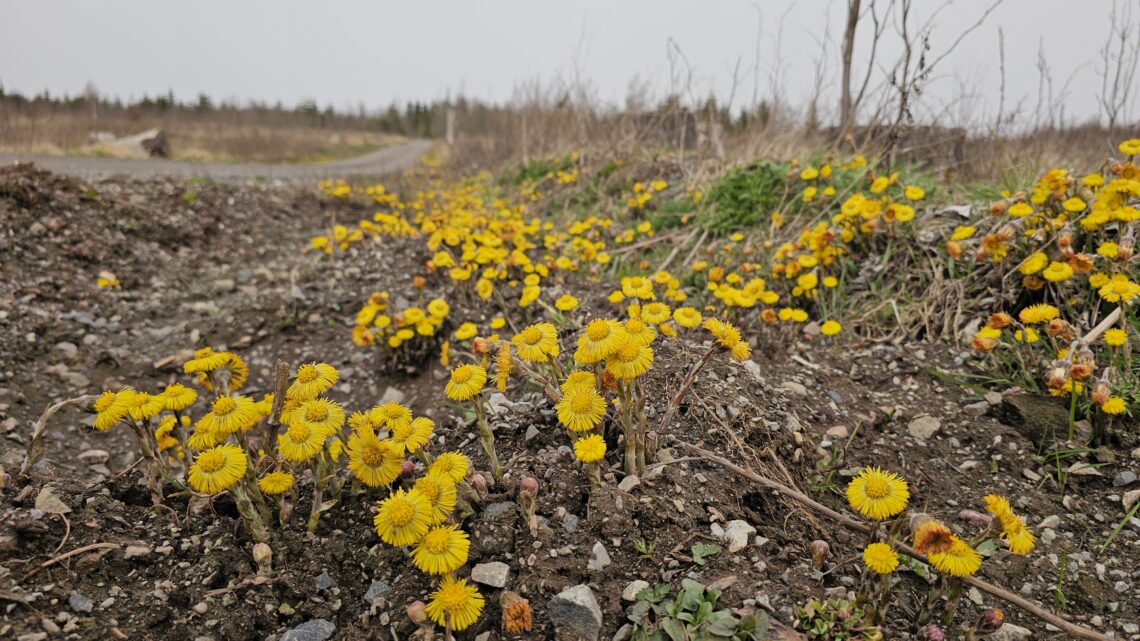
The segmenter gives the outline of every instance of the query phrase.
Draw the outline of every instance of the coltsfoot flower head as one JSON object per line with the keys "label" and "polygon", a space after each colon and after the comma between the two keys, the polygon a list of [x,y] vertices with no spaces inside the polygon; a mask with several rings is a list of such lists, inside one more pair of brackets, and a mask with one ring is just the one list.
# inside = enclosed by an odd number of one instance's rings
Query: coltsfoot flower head
{"label": "coltsfoot flower head", "polygon": [[448,398],[455,401],[463,401],[471,399],[483,389],[487,379],[486,371],[478,365],[472,364],[467,364],[459,366],[452,370],[449,380],[445,387],[445,392]]}
{"label": "coltsfoot flower head", "polygon": [[730,350],[741,341],[742,337],[738,329],[731,324],[714,318],[705,318],[703,325],[713,336],[719,344],[725,348]]}
{"label": "coltsfoot flower head", "polygon": [[573,432],[583,432],[591,430],[600,423],[605,413],[607,404],[605,398],[598,394],[593,387],[593,374],[586,373],[590,376],[590,386],[573,388],[566,392],[555,407],[560,423]]}
{"label": "coltsfoot flower head", "polygon": [[502,598],[502,621],[503,629],[508,633],[514,635],[520,635],[531,630],[532,626],[532,612],[528,600],[512,592],[505,592]]}
{"label": "coltsfoot flower head", "polygon": [[457,500],[457,493],[455,482],[448,477],[441,473],[429,473],[415,481],[414,488],[427,498],[432,508],[432,525],[445,521],[455,508]]}
{"label": "coltsfoot flower head", "polygon": [[650,345],[657,336],[657,330],[651,325],[639,318],[629,318],[621,327],[621,332],[624,338],[625,343],[633,342],[646,346]]}
{"label": "coltsfoot flower head", "polygon": [[437,590],[431,594],[431,598],[426,607],[426,612],[437,625],[444,626],[449,622],[451,629],[457,632],[464,630],[478,620],[484,605],[484,599],[475,586],[471,585],[464,579],[456,579],[447,575],[441,582]]}
{"label": "coltsfoot flower head", "polygon": [[528,326],[511,339],[516,349],[519,358],[528,362],[548,362],[550,357],[559,355],[559,348],[557,338],[557,331],[552,324],[543,322]]}
{"label": "coltsfoot flower head", "polygon": [[399,403],[393,402],[389,402],[382,405],[375,407],[370,410],[370,415],[373,421],[378,424],[382,424],[392,430],[398,425],[410,423],[413,417],[409,408]]}
{"label": "coltsfoot flower head", "polygon": [[94,424],[95,429],[102,431],[108,430],[128,415],[131,399],[134,395],[134,390],[124,389],[117,393],[108,391],[101,394],[95,401],[92,408],[96,414]]}
{"label": "coltsfoot flower head", "polygon": [[1037,304],[1022,309],[1019,313],[1019,319],[1026,324],[1035,324],[1048,322],[1056,318],[1059,314],[1059,310],[1054,306],[1047,304]]}
{"label": "coltsfoot flower head", "polygon": [[247,466],[246,455],[240,447],[230,444],[223,444],[198,454],[188,473],[188,481],[195,490],[203,493],[214,494],[224,491],[239,481],[245,473]]}
{"label": "coltsfoot flower head", "polygon": [[820,325],[820,332],[825,336],[834,336],[840,333],[843,328],[839,322],[833,320],[829,320]]}
{"label": "coltsfoot flower head", "polygon": [[446,477],[455,483],[459,483],[465,479],[470,468],[470,463],[466,456],[458,452],[445,452],[436,458],[428,470],[428,474],[440,474]]}
{"label": "coltsfoot flower head", "polygon": [[325,435],[304,422],[299,422],[290,425],[286,432],[278,435],[278,453],[287,460],[296,462],[307,461],[320,452],[326,439]]}
{"label": "coltsfoot flower head", "polygon": [[325,363],[302,364],[298,369],[296,378],[288,389],[287,394],[289,398],[303,401],[314,399],[329,390],[339,380],[339,372],[332,366]]}
{"label": "coltsfoot flower head", "polygon": [[616,321],[609,319],[593,319],[588,324],[578,340],[574,357],[577,362],[584,365],[594,364],[608,357],[620,347],[623,341],[619,325]]}
{"label": "coltsfoot flower head", "polygon": [[398,444],[408,453],[414,453],[428,443],[434,431],[434,422],[426,417],[416,417],[411,422],[393,427],[391,433],[391,440]]}
{"label": "coltsfoot flower head", "polygon": [[628,380],[636,378],[647,372],[653,361],[654,355],[651,347],[636,340],[627,340],[616,352],[606,359],[605,371],[617,379]]}
{"label": "coltsfoot flower head", "polygon": [[914,547],[920,554],[943,553],[949,551],[955,538],[951,530],[940,522],[932,519],[927,519],[916,527],[914,533]]}
{"label": "coltsfoot flower head", "polygon": [[454,525],[444,525],[432,528],[423,537],[412,551],[413,563],[423,572],[433,575],[443,575],[456,571],[466,563],[468,558],[470,543],[468,534]]}
{"label": "coltsfoot flower head", "polygon": [[584,463],[594,463],[604,458],[606,451],[606,445],[604,439],[599,435],[594,434],[578,439],[574,444],[574,452],[577,459]]}
{"label": "coltsfoot flower head", "polygon": [[595,390],[596,378],[592,372],[585,370],[577,370],[570,373],[562,383],[560,387],[564,395],[572,390],[579,389],[586,389]]}
{"label": "coltsfoot flower head", "polygon": [[343,408],[338,404],[323,398],[317,398],[310,400],[302,401],[297,410],[290,418],[290,425],[298,423],[305,423],[312,429],[323,434],[326,438],[336,433],[345,422],[345,416]]}
{"label": "coltsfoot flower head", "polygon": [[879,574],[888,574],[894,571],[898,567],[899,563],[897,554],[890,545],[883,543],[871,543],[863,550],[863,560],[867,567]]}
{"label": "coltsfoot flower head", "polygon": [[198,395],[194,389],[185,386],[181,384],[176,383],[166,386],[165,390],[157,396],[161,400],[164,410],[171,411],[181,411],[186,409],[192,405],[197,399]]}
{"label": "coltsfoot flower head", "polygon": [[401,488],[379,503],[377,513],[374,518],[374,525],[379,536],[386,543],[397,547],[414,545],[420,541],[429,529],[432,512],[432,508],[428,499],[414,489],[407,491]]}
{"label": "coltsfoot flower head", "polygon": [[682,327],[688,329],[692,329],[698,327],[701,323],[703,319],[699,311],[692,307],[687,306],[678,308],[673,312],[673,318],[676,323]]}
{"label": "coltsfoot flower head", "polygon": [[909,497],[909,492],[906,482],[896,474],[873,467],[867,467],[848,484],[846,493],[850,505],[863,516],[876,520],[882,520],[895,516],[904,510]]}
{"label": "coltsfoot flower head", "polygon": [[404,448],[390,440],[381,440],[371,432],[355,432],[349,436],[347,447],[348,469],[358,480],[371,487],[380,487],[392,483],[401,473],[404,460]]}
{"label": "coltsfoot flower head", "polygon": [[258,480],[258,487],[264,494],[271,495],[280,495],[292,488],[295,482],[293,474],[285,471],[277,471],[270,472]]}
{"label": "coltsfoot flower head", "polygon": [[130,417],[136,421],[146,421],[158,415],[163,410],[163,402],[159,397],[143,392],[137,392],[130,397],[128,413]]}
{"label": "coltsfoot flower head", "polygon": [[962,577],[974,574],[980,568],[982,557],[968,543],[955,536],[950,547],[946,552],[928,554],[927,558],[938,571],[954,577]]}
{"label": "coltsfoot flower head", "polygon": [[222,439],[239,431],[248,424],[257,421],[260,417],[253,399],[243,396],[219,396],[213,403],[210,411],[199,420],[195,429],[204,429],[212,432]]}

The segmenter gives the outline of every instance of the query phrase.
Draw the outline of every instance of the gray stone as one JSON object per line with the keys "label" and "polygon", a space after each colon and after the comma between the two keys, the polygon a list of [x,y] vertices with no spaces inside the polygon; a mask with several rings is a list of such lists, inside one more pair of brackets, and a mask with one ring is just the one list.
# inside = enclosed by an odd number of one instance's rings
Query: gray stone
{"label": "gray stone", "polygon": [[16,641],[44,641],[48,636],[48,632],[34,632],[20,635],[16,637]]}
{"label": "gray stone", "polygon": [[502,392],[495,392],[488,398],[487,402],[491,409],[496,414],[501,414],[511,409],[515,405]]}
{"label": "gray stone", "polygon": [[529,425],[525,433],[525,441],[528,442],[536,438],[539,434],[539,429],[534,425]]}
{"label": "gray stone", "polygon": [[587,585],[581,584],[564,590],[551,599],[547,606],[547,612],[555,630],[555,638],[560,641],[597,641],[603,623],[602,612],[591,589]]}
{"label": "gray stone", "polygon": [[1007,622],[995,632],[989,635],[988,641],[1025,641],[1031,638],[1032,632],[1028,629]]}
{"label": "gray stone", "polygon": [[474,582],[497,588],[504,588],[507,584],[510,572],[510,568],[506,563],[495,561],[497,562],[481,563],[476,565],[472,568],[470,576]]}
{"label": "gray stone", "polygon": [[612,562],[611,558],[603,544],[600,541],[595,543],[592,549],[592,556],[587,565],[588,570],[595,572],[600,572]]}
{"label": "gray stone", "polygon": [[1136,489],[1124,493],[1121,501],[1125,511],[1129,511],[1138,500],[1140,500],[1140,489]]}
{"label": "gray stone", "polygon": [[621,598],[626,601],[635,601],[638,593],[650,587],[649,583],[643,580],[634,580],[627,585],[623,591]]}
{"label": "gray stone", "polygon": [[151,550],[147,545],[128,545],[124,550],[124,559],[144,558],[150,554]]}
{"label": "gray stone", "polygon": [[911,436],[925,440],[929,439],[937,433],[941,429],[941,424],[939,420],[928,415],[921,415],[911,420],[907,427],[908,432]]}
{"label": "gray stone", "polygon": [[980,417],[984,415],[989,411],[990,405],[989,403],[983,400],[965,405],[962,409],[968,415],[976,417]]}
{"label": "gray stone", "polygon": [[77,354],[79,348],[73,343],[65,341],[58,343],[54,346],[55,350],[60,352],[65,358],[70,359],[74,358]]}
{"label": "gray stone", "polygon": [[74,612],[81,613],[91,613],[93,610],[94,604],[92,599],[76,591],[72,591],[69,596],[68,601],[69,606]]}
{"label": "gray stone", "polygon": [[843,439],[848,437],[848,428],[844,425],[839,425],[829,428],[825,433],[826,436],[833,439]]}
{"label": "gray stone", "polygon": [[89,449],[82,452],[78,455],[78,459],[89,465],[93,465],[105,463],[109,460],[110,454],[107,450],[97,449]]}
{"label": "gray stone", "polygon": [[389,402],[402,403],[405,397],[404,392],[392,386],[386,387],[386,389],[380,400],[379,404],[384,404]]}
{"label": "gray stone", "polygon": [[315,619],[306,622],[289,630],[282,636],[280,641],[324,641],[330,638],[336,632],[336,625],[327,620],[321,619]]}
{"label": "gray stone", "polygon": [[568,513],[563,517],[562,522],[564,529],[569,533],[574,533],[578,527],[579,517],[573,514]]}
{"label": "gray stone", "polygon": [[755,528],[745,521],[741,520],[732,520],[725,524],[723,531],[722,538],[728,546],[728,551],[731,553],[739,552],[748,546],[749,540],[756,532]]}
{"label": "gray stone", "polygon": [[503,502],[497,502],[488,504],[484,509],[484,517],[488,519],[495,520],[508,515],[513,515],[516,504],[512,502],[505,501]]}
{"label": "gray stone", "polygon": [[51,514],[63,514],[70,513],[72,510],[64,503],[51,491],[49,487],[45,486],[39,491],[34,503],[35,509]]}
{"label": "gray stone", "polygon": [[1116,475],[1113,480],[1113,487],[1124,487],[1137,481],[1137,475],[1130,470],[1123,470]]}
{"label": "gray stone", "polygon": [[627,623],[617,630],[611,640],[612,641],[626,641],[632,637],[633,627],[631,623]]}
{"label": "gray stone", "polygon": [[318,589],[327,590],[331,588],[334,583],[332,578],[326,571],[322,571],[322,573],[316,577],[315,581]]}
{"label": "gray stone", "polygon": [[640,484],[640,480],[638,476],[634,475],[629,475],[622,479],[622,480],[618,485],[618,489],[624,492],[629,493]]}
{"label": "gray stone", "polygon": [[370,585],[364,597],[366,601],[370,603],[375,599],[385,597],[392,592],[392,588],[386,582],[378,580],[373,580]]}
{"label": "gray stone", "polygon": [[808,392],[806,387],[798,382],[790,381],[785,381],[780,386],[781,390],[792,395],[803,397],[807,395]]}
{"label": "gray stone", "polygon": [[1049,515],[1040,521],[1037,528],[1055,528],[1059,526],[1061,522],[1060,516],[1056,515]]}

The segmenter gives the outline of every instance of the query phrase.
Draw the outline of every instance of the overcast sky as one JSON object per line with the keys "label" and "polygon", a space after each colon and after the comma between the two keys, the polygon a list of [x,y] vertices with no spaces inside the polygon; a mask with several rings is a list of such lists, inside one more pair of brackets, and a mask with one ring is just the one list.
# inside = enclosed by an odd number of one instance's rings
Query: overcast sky
{"label": "overcast sky", "polygon": [[[732,93],[734,68],[738,70],[734,107],[751,102],[756,84],[763,99],[775,84],[787,102],[801,105],[812,92],[820,45],[830,24],[824,92],[831,110],[838,78],[838,48],[845,8],[843,0],[406,0],[395,2],[380,0],[120,0],[101,2],[71,0],[0,0],[0,85],[21,92],[79,93],[90,80],[104,93],[126,98],[172,91],[185,100],[203,92],[215,98],[295,102],[313,97],[322,105],[380,107],[395,101],[435,98],[457,93],[499,101],[508,100],[521,82],[538,78],[547,84],[576,77],[588,80],[600,99],[620,104],[634,79],[647,83],[657,96],[670,89],[670,42],[675,42],[692,70],[691,92],[700,97],[714,91],[723,101]],[[1060,95],[1067,83],[1066,116],[1080,120],[1097,116],[1099,50],[1108,31],[1110,0],[1008,0],[939,67],[923,102],[928,112],[955,105],[942,119],[956,121],[993,117],[999,103],[998,27],[1004,28],[1006,45],[1006,113],[1023,100],[1022,113],[1031,113],[1037,105],[1040,75],[1036,67],[1039,46],[1052,70],[1054,95]],[[938,16],[930,50],[935,58],[982,13],[992,0],[956,0]],[[883,60],[894,60],[898,50],[893,42],[882,45]],[[917,0],[924,17],[939,4],[932,0]],[[761,34],[756,66],[758,20]]]}

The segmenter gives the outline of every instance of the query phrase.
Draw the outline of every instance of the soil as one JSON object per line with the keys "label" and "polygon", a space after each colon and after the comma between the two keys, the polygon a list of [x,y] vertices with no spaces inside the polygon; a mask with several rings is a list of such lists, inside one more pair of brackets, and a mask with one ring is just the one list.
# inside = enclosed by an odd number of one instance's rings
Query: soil
{"label": "soil", "polygon": [[[336,625],[335,639],[408,639],[415,630],[403,611],[431,588],[402,551],[380,543],[370,523],[378,492],[346,491],[309,537],[302,516],[275,534],[272,577],[257,578],[250,540],[228,495],[206,502],[175,494],[156,512],[136,467],[137,451],[126,430],[96,433],[84,413],[68,409],[49,420],[47,456],[27,479],[16,476],[33,423],[49,402],[127,385],[149,390],[179,379],[178,367],[192,349],[206,345],[239,351],[251,366],[250,394],[269,392],[274,362],[326,361],[341,369],[342,381],[329,396],[352,411],[395,397],[437,422],[437,438],[486,469],[474,428],[462,412],[440,402],[445,370],[434,360],[396,369],[349,340],[353,315],[371,291],[414,292],[411,282],[429,256],[420,239],[363,243],[327,258],[301,252],[311,235],[327,230],[331,220],[354,220],[372,212],[349,201],[324,199],[312,187],[111,179],[90,184],[22,165],[0,169],[0,441],[0,463],[9,474],[0,509],[0,638],[274,639],[303,622],[322,618]],[[616,487],[623,475],[611,456],[603,487],[591,490],[544,395],[515,385],[493,418],[499,455],[509,472],[463,526],[473,539],[469,565],[499,560],[511,566],[508,588],[530,600],[535,628],[526,638],[555,638],[546,610],[551,597],[569,586],[590,584],[604,613],[603,638],[609,639],[626,623],[622,593],[633,580],[677,585],[684,577],[723,587],[722,607],[766,610],[786,624],[809,597],[847,596],[859,586],[862,539],[690,453],[687,444],[703,447],[844,510],[843,490],[852,468],[874,464],[896,471],[911,481],[911,504],[970,532],[960,510],[982,510],[982,495],[1002,492],[1035,529],[1039,547],[1025,559],[999,550],[983,565],[981,576],[1052,609],[1060,603],[1074,620],[1122,638],[1140,638],[1140,521],[1127,522],[1103,555],[1097,552],[1123,516],[1121,494],[1138,486],[1121,473],[1140,471],[1140,452],[1121,447],[1090,454],[1094,473],[1059,476],[1018,426],[1000,399],[964,385],[969,356],[940,344],[842,343],[756,330],[753,361],[740,365],[718,356],[700,373],[674,427],[661,434],[660,465],[626,493]],[[698,334],[662,344],[647,382],[649,422],[660,417],[679,380],[706,350]],[[1041,622],[987,596],[969,592],[959,606],[958,623],[968,626],[985,606],[1003,607],[1008,623],[1025,627],[1034,639],[1060,636]],[[712,527],[739,518],[757,529],[747,548],[694,562],[692,545],[718,543]],[[904,571],[886,638],[903,638],[926,592],[920,577]],[[459,638],[501,638],[499,590],[482,586],[488,604],[482,619]],[[518,482],[527,475],[540,479],[537,534],[530,532],[516,504]],[[585,300],[605,299],[604,284],[567,282],[559,286]],[[811,569],[811,541],[826,540],[832,552],[822,572]],[[925,439],[911,435],[911,422],[926,414],[939,424]],[[598,542],[613,561],[599,572],[587,568]],[[68,513],[35,508],[45,490],[66,505]],[[98,271],[113,271],[123,283],[118,289],[95,286]],[[464,308],[470,320],[491,318],[494,309]],[[429,281],[424,298],[441,293],[442,281]]]}

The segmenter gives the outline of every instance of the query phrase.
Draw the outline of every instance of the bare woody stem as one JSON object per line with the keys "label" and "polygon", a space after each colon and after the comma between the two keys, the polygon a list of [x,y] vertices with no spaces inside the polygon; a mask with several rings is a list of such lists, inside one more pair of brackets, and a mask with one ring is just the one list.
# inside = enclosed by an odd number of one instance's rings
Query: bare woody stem
{"label": "bare woody stem", "polygon": [[497,482],[502,480],[503,472],[495,450],[494,435],[487,423],[486,410],[484,406],[482,391],[472,399],[475,409],[479,433],[482,446],[488,459],[492,474]]}
{"label": "bare woody stem", "polygon": [[269,539],[269,534],[260,516],[254,507],[243,485],[244,479],[239,481],[229,488],[229,491],[234,498],[238,511],[249,530],[254,541],[258,543],[267,543]]}
{"label": "bare woody stem", "polygon": [[85,406],[94,403],[98,397],[94,395],[85,395],[69,399],[47,406],[34,425],[33,430],[25,456],[24,460],[19,470],[20,476],[26,476],[43,455],[43,437],[46,431],[47,419],[60,410],[70,405],[76,405]]}

